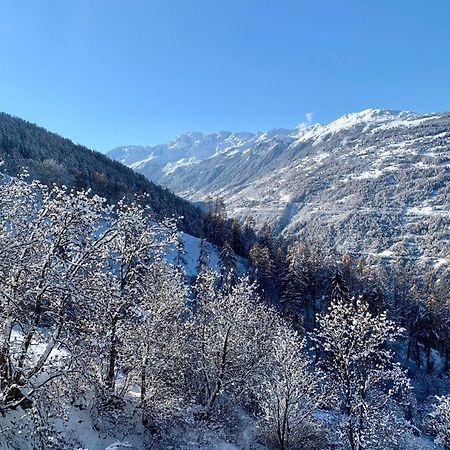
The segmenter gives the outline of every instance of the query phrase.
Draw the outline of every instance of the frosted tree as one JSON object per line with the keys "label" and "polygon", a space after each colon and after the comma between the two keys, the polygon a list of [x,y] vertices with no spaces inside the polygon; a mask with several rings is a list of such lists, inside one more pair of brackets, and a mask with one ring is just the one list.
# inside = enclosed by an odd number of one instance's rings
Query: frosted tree
{"label": "frosted tree", "polygon": [[237,277],[237,259],[235,254],[231,246],[228,241],[226,241],[220,251],[219,258],[221,269],[221,283],[223,288],[229,290],[233,286],[236,281]]}
{"label": "frosted tree", "polygon": [[320,371],[313,371],[312,362],[306,351],[305,343],[296,332],[288,328],[286,324],[278,320],[271,344],[270,360],[267,365],[267,371],[260,383],[255,384],[255,394],[261,409],[259,420],[259,426],[270,445],[276,443],[277,448],[284,450],[290,448],[307,448],[306,441],[314,438],[312,429],[318,429],[319,425],[314,419],[314,414],[323,401],[323,392],[320,387],[323,382]]}
{"label": "frosted tree", "polygon": [[186,266],[187,265],[186,256],[186,252],[184,242],[182,238],[182,236],[179,236],[177,240],[176,247],[177,254],[176,259],[176,266],[182,268]]}
{"label": "frosted tree", "polygon": [[409,381],[398,363],[394,363],[394,355],[386,346],[388,342],[394,340],[399,334],[400,330],[387,317],[385,312],[378,315],[372,314],[364,297],[359,297],[355,302],[346,298],[347,294],[341,283],[334,282],[334,294],[328,312],[320,317],[317,340],[323,353],[323,365],[327,376],[330,398],[334,398],[334,404],[341,416],[341,426],[338,430],[352,450],[381,448],[385,449],[393,447],[400,441],[402,432],[406,427],[398,406],[409,401]]}
{"label": "frosted tree", "polygon": [[50,189],[36,182],[29,185],[22,179],[12,179],[8,182],[0,185],[0,245],[4,252],[0,265],[0,311],[2,326],[0,338],[0,387],[1,391],[0,406],[3,410],[10,408],[30,406],[33,400],[45,386],[70,372],[74,353],[74,343],[80,327],[74,319],[79,307],[84,301],[83,294],[79,288],[90,264],[104,241],[96,238],[95,233],[108,209],[99,197],[90,197],[88,192],[76,192],[57,187]]}
{"label": "frosted tree", "polygon": [[158,223],[150,221],[144,209],[134,202],[130,204],[119,202],[105,224],[106,232],[109,236],[107,243],[101,250],[85,281],[85,286],[92,300],[87,307],[83,321],[89,337],[88,341],[94,349],[96,357],[100,358],[99,365],[103,367],[101,380],[109,389],[112,394],[115,390],[118,374],[122,377],[122,386],[129,372],[127,359],[135,354],[135,348],[126,345],[134,338],[129,333],[129,322],[133,320],[134,314],[140,308],[144,308],[143,302],[148,298],[144,281],[162,259],[164,250],[169,243],[173,243],[175,233],[171,222]]}
{"label": "frosted tree", "polygon": [[238,398],[248,390],[253,380],[263,369],[268,354],[266,346],[270,336],[272,319],[268,309],[257,301],[253,287],[244,277],[228,293],[218,289],[214,272],[203,272],[202,282],[196,286],[196,309],[189,323],[192,364],[194,377],[194,388],[199,406],[197,417],[205,420],[210,418],[217,406],[226,398],[230,401]]}
{"label": "frosted tree", "polygon": [[132,370],[131,383],[140,386],[140,398],[144,424],[149,425],[161,424],[174,414],[179,413],[188,402],[189,388],[185,374],[188,361],[187,342],[185,328],[185,318],[188,314],[187,307],[188,294],[183,275],[177,270],[163,261],[154,265],[142,281],[143,287],[142,297],[137,305],[133,308],[132,320],[127,321],[128,329],[125,334],[129,339],[128,345],[132,350],[131,354],[127,359],[127,363],[130,368],[139,368],[139,371]]}
{"label": "frosted tree", "polygon": [[429,421],[435,435],[435,443],[445,449],[450,449],[450,396],[442,396],[436,398],[437,401],[433,408],[432,412],[429,415]]}

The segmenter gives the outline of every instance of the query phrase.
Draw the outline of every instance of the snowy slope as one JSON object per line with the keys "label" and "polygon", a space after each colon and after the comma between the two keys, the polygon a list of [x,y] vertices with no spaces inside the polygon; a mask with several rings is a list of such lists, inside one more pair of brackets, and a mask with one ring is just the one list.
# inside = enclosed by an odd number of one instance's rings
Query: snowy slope
{"label": "snowy slope", "polygon": [[[180,259],[180,264],[182,265],[187,277],[192,278],[197,275],[197,265],[200,254],[201,240],[186,233],[180,233],[180,238],[182,241],[185,254]],[[208,255],[209,267],[211,269],[220,274],[220,263],[219,256],[220,252],[218,248],[212,244],[204,240],[205,249]],[[239,275],[243,275],[248,270],[248,262],[243,258],[239,256],[237,258],[237,270]],[[176,248],[174,247],[167,252],[166,259],[171,264],[177,265],[178,259],[178,253]]]}
{"label": "snowy slope", "polygon": [[450,252],[450,182],[450,113],[418,115],[414,113],[388,110],[369,109],[361,112],[345,115],[330,124],[302,126],[292,130],[276,130],[255,135],[239,145],[229,145],[222,139],[219,152],[214,145],[207,150],[209,140],[203,135],[196,135],[202,151],[197,158],[194,146],[184,152],[195,159],[195,164],[179,164],[153,176],[149,166],[141,161],[135,169],[191,200],[199,201],[210,195],[220,195],[225,199],[229,215],[242,218],[251,215],[259,226],[266,220],[277,230],[287,235],[302,235],[339,249],[382,257],[420,258],[424,262],[441,265],[448,264]]}

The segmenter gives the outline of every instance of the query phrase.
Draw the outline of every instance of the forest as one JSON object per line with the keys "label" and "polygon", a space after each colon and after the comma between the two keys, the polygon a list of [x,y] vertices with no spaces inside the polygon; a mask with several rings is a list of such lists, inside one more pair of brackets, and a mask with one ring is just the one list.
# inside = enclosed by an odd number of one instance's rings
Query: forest
{"label": "forest", "polygon": [[[0,185],[0,407],[0,447],[10,449],[136,448],[173,449],[209,448],[288,449],[450,449],[449,308],[449,270],[422,274],[411,261],[376,267],[350,254],[339,255],[315,242],[287,241],[275,235],[268,225],[254,232],[250,220],[243,224],[228,220],[220,200],[209,201],[203,235],[219,246],[221,272],[211,270],[202,238],[196,276],[190,280],[183,271],[183,245],[174,219],[163,218],[153,212],[144,194],[111,203],[89,190],[45,185],[24,172],[19,177],[5,177]],[[169,264],[164,256],[170,247],[179,251],[178,264]],[[237,268],[237,253],[247,257],[247,272],[239,275]]]}

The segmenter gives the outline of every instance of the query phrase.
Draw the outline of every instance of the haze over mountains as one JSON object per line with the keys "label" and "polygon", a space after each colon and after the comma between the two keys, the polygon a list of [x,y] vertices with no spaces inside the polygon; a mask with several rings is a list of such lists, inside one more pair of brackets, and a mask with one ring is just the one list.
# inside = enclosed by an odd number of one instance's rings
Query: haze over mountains
{"label": "haze over mountains", "polygon": [[224,197],[229,215],[241,218],[252,216],[258,226],[267,221],[280,233],[314,239],[336,249],[379,257],[416,259],[436,265],[448,264],[450,251],[449,175],[450,163],[450,113],[416,114],[411,112],[370,109],[361,112],[345,115],[330,124],[301,126],[291,130],[281,129],[258,133],[234,133],[221,131],[213,134],[191,133],[179,137],[168,143],[154,147],[133,146],[117,148],[109,152],[110,156],[188,199],[195,201],[203,200],[208,196]]}

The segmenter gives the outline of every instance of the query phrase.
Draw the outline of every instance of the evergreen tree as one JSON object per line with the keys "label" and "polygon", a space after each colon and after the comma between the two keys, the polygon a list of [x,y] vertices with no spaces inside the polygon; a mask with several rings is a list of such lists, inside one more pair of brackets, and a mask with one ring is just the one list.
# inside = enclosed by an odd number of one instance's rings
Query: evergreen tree
{"label": "evergreen tree", "polygon": [[199,256],[197,262],[196,270],[197,274],[199,274],[209,269],[210,261],[210,257],[208,249],[206,247],[206,240],[204,239],[200,239],[199,242]]}
{"label": "evergreen tree", "polygon": [[289,315],[293,317],[297,320],[301,318],[301,313],[305,311],[308,318],[308,311],[307,288],[309,284],[309,280],[307,262],[301,245],[295,245],[290,248],[287,254],[285,266],[285,274],[282,281],[282,294],[281,299],[284,311]]}
{"label": "evergreen tree", "polygon": [[344,278],[339,270],[336,271],[332,279],[331,286],[331,297],[332,301],[346,302],[350,301],[349,291]]}
{"label": "evergreen tree", "polygon": [[259,243],[261,247],[263,247],[267,248],[270,253],[271,257],[273,256],[274,248],[274,236],[272,227],[266,222],[264,222],[258,234]]}
{"label": "evergreen tree", "polygon": [[233,286],[237,278],[237,259],[235,254],[231,246],[228,241],[226,241],[220,251],[219,258],[220,263],[221,267],[221,283],[224,288],[228,290]]}
{"label": "evergreen tree", "polygon": [[270,253],[267,247],[263,247],[256,245],[252,247],[249,253],[249,257],[251,266],[251,275],[253,280],[258,282],[259,287],[266,295],[270,294],[271,288],[273,284],[273,261]]}
{"label": "evergreen tree", "polygon": [[256,222],[252,216],[248,216],[244,218],[244,223],[242,235],[242,239],[243,249],[244,255],[248,255],[251,249],[256,243],[256,236],[255,231]]}
{"label": "evergreen tree", "polygon": [[207,208],[206,221],[207,225],[206,236],[213,244],[220,246],[229,233],[229,229],[227,226],[226,210],[224,200],[220,197],[215,198],[211,197],[207,197]]}
{"label": "evergreen tree", "polygon": [[236,254],[242,255],[244,250],[243,248],[242,237],[241,226],[239,221],[235,219],[233,219],[231,227],[231,246]]}

